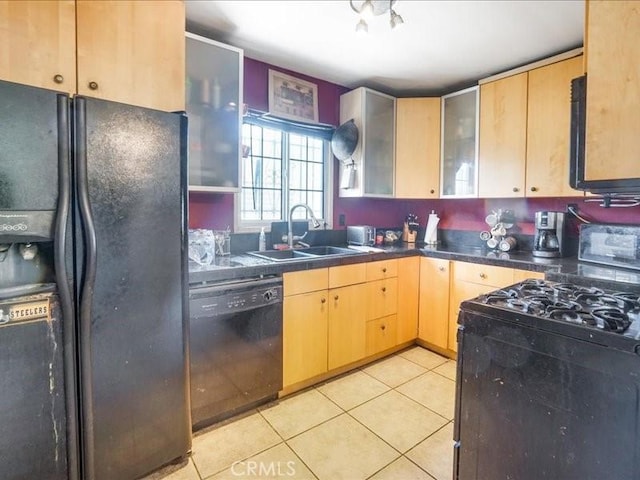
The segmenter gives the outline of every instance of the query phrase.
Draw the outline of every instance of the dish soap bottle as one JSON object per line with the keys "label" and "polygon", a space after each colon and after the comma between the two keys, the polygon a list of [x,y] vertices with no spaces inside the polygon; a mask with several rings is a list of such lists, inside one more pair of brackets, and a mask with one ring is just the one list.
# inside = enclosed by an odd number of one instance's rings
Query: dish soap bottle
{"label": "dish soap bottle", "polygon": [[266,249],[266,237],[264,229],[264,227],[261,227],[261,231],[259,235],[259,248],[258,246],[259,251],[265,251]]}

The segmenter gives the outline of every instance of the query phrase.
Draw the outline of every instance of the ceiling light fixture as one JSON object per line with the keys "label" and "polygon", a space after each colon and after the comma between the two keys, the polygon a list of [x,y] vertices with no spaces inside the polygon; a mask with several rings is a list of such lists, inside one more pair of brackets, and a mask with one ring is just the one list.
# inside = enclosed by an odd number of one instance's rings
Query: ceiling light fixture
{"label": "ceiling light fixture", "polygon": [[[354,2],[354,0],[350,0],[350,5],[353,11],[360,15],[360,19],[356,26],[356,33],[368,33],[368,26],[366,19],[384,14],[388,11],[390,14],[390,25],[392,29],[404,23],[403,18],[392,9],[393,5],[396,4],[397,0],[366,0],[362,2]],[[358,7],[355,3],[359,3]]]}
{"label": "ceiling light fixture", "polygon": [[368,26],[364,19],[360,19],[356,26],[356,33],[360,34],[364,34],[368,33]]}

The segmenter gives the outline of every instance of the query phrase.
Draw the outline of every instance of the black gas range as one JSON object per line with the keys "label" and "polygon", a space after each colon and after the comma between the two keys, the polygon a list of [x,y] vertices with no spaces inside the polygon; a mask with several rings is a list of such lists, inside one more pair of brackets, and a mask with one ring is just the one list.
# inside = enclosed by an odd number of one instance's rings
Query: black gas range
{"label": "black gas range", "polygon": [[[595,287],[582,286],[570,283],[559,283],[536,279],[531,279],[480,297],[474,301],[490,307],[497,307],[505,310],[505,314],[514,313],[519,317],[530,316],[529,322],[523,318],[514,320],[544,329],[588,340],[594,340],[613,347],[634,349],[640,336],[640,296],[636,293],[602,289]],[[608,333],[619,334],[622,338]],[[575,325],[583,328],[574,329]]]}
{"label": "black gas range", "polygon": [[455,479],[563,479],[640,479],[640,302],[638,293],[541,280],[528,280],[462,303],[459,316],[458,359],[455,429]]}

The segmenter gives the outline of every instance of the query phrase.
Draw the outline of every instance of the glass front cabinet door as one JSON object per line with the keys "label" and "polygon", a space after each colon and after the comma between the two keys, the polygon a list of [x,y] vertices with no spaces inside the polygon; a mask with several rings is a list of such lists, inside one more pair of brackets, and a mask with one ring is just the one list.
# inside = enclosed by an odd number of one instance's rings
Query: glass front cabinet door
{"label": "glass front cabinet door", "polygon": [[479,100],[478,87],[474,87],[442,97],[442,127],[441,170],[442,174],[441,183],[441,197],[477,197],[478,123],[478,106]]}
{"label": "glass front cabinet door", "polygon": [[186,33],[186,108],[188,117],[189,155],[189,190],[196,191],[231,192],[238,191],[241,144],[243,57],[242,50],[190,33]]}
{"label": "glass front cabinet door", "polygon": [[363,196],[392,198],[394,194],[395,130],[396,98],[364,87],[360,87],[340,96],[340,124],[353,119],[359,131],[358,145],[349,160],[342,162],[339,175],[340,179],[340,185],[339,196],[344,197],[358,197]]}

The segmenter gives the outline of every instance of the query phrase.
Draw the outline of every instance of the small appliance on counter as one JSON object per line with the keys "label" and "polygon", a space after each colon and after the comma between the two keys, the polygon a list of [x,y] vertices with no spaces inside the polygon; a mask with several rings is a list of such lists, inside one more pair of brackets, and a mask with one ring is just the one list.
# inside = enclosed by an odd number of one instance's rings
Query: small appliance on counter
{"label": "small appliance on counter", "polygon": [[562,212],[539,211],[535,213],[535,228],[536,230],[532,255],[536,257],[553,258],[566,256],[565,214]]}
{"label": "small appliance on counter", "polygon": [[585,224],[580,226],[579,239],[579,251],[578,256],[579,260],[603,264],[611,266],[631,268],[640,270],[640,226],[634,225],[617,225]]}
{"label": "small appliance on counter", "polygon": [[357,245],[361,246],[365,245],[370,246],[375,244],[376,229],[374,227],[365,225],[358,226],[347,226],[347,243],[350,245]]}

